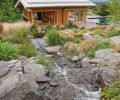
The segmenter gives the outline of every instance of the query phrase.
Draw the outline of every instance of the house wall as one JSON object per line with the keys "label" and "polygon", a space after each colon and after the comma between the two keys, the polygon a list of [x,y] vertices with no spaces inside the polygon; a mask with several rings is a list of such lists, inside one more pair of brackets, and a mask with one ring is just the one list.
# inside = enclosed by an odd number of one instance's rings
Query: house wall
{"label": "house wall", "polygon": [[[46,20],[46,22],[51,22],[56,25],[62,25],[60,24],[66,25],[68,22],[68,16],[69,10],[76,10],[84,12],[83,13],[83,23],[86,23],[86,19],[87,13],[88,8],[86,7],[64,7],[60,8],[36,8],[32,9],[34,8],[26,9],[22,9],[22,14],[25,18],[29,19],[27,20],[33,23],[35,23],[35,13],[40,12],[44,12],[45,16],[43,16],[43,18],[44,20],[42,21]],[[52,12],[53,14],[54,15],[50,16],[54,18],[50,18],[49,14],[47,17],[47,12]]]}

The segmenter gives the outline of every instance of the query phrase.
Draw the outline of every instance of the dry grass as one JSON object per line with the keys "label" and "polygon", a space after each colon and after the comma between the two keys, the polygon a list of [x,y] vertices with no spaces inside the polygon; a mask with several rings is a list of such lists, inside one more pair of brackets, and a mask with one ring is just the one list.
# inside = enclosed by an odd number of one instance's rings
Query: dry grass
{"label": "dry grass", "polygon": [[75,51],[77,53],[85,52],[89,49],[91,48],[95,48],[96,47],[98,42],[95,40],[84,40],[83,42],[82,40],[80,44],[76,44],[72,42],[67,42],[64,46],[65,49],[71,51]]}
{"label": "dry grass", "polygon": [[114,48],[113,52],[117,52],[120,53],[120,44]]}
{"label": "dry grass", "polygon": [[91,48],[95,48],[96,47],[98,42],[97,41],[93,39],[94,40],[88,40],[80,41],[82,42],[78,45],[80,46],[77,46],[77,51],[80,52],[84,52]]}
{"label": "dry grass", "polygon": [[76,51],[76,48],[77,44],[75,44],[72,42],[67,42],[66,44],[65,42],[64,49],[66,49],[68,51]]}
{"label": "dry grass", "polygon": [[16,22],[14,23],[3,23],[3,28],[4,26],[3,31],[4,33],[8,33],[12,31],[15,31],[18,30],[16,31],[21,30],[29,30],[32,26],[32,24],[31,23],[23,22]]}
{"label": "dry grass", "polygon": [[1,23],[0,25],[0,33],[2,33],[3,29],[3,25]]}

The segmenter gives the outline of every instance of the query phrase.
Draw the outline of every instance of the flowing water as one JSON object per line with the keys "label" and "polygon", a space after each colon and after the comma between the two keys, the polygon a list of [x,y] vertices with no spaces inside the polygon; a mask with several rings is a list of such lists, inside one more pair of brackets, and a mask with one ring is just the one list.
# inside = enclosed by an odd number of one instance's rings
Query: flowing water
{"label": "flowing water", "polygon": [[[53,61],[51,62],[54,62],[55,67],[53,68],[54,78],[61,79],[65,80],[66,83],[78,91],[75,95],[76,96],[72,99],[75,100],[100,100],[100,95],[101,89],[98,90],[100,91],[94,91],[96,92],[90,91],[89,91],[85,88],[78,86],[75,84],[69,81],[68,76],[68,71],[67,67],[61,66],[63,67],[59,66],[57,59],[58,60],[59,59],[60,61],[59,57],[55,58],[53,57],[55,56],[52,57]],[[40,38],[40,40],[36,39],[35,39],[31,41],[35,43],[32,43],[36,46],[37,44],[37,49],[39,46],[40,51],[44,51],[43,54],[47,54],[45,51],[45,46],[42,44],[44,44],[42,40],[42,43]],[[81,97],[81,91],[83,95]],[[47,93],[46,95],[48,95]]]}

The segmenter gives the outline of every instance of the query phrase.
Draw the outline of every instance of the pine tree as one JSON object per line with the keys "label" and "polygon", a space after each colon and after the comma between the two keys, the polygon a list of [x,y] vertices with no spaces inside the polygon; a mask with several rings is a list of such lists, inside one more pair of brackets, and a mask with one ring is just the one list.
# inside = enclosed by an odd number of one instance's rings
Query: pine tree
{"label": "pine tree", "polygon": [[14,7],[15,3],[15,0],[0,0],[0,22],[13,22],[20,19],[21,18],[20,11],[18,10]]}

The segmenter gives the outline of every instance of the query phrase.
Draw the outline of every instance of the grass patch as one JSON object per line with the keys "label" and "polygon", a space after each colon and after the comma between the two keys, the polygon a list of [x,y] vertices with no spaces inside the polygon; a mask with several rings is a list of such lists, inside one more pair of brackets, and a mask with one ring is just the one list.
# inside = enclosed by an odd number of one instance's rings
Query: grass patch
{"label": "grass patch", "polygon": [[47,41],[48,45],[52,45],[50,46],[55,45],[63,45],[65,41],[63,37],[61,37],[59,33],[56,29],[52,29],[48,31],[47,36]]}
{"label": "grass patch", "polygon": [[101,93],[102,100],[120,100],[120,80],[116,81],[109,87],[103,90]]}
{"label": "grass patch", "polygon": [[101,41],[103,42],[99,42],[95,48],[91,48],[86,51],[86,56],[92,58],[94,57],[96,51],[98,50],[110,48],[113,48],[115,45],[107,41]]}
{"label": "grass patch", "polygon": [[18,58],[18,49],[13,46],[12,44],[7,41],[1,41],[0,39],[0,60],[4,60],[7,61]]}
{"label": "grass patch", "polygon": [[43,65],[44,66],[49,69],[52,67],[51,63],[44,57],[43,56],[39,56],[36,63],[39,64]]}
{"label": "grass patch", "polygon": [[37,51],[32,44],[26,43],[25,44],[21,44],[23,45],[19,48],[19,51],[20,55],[23,55],[29,58],[30,57],[37,56]]}

